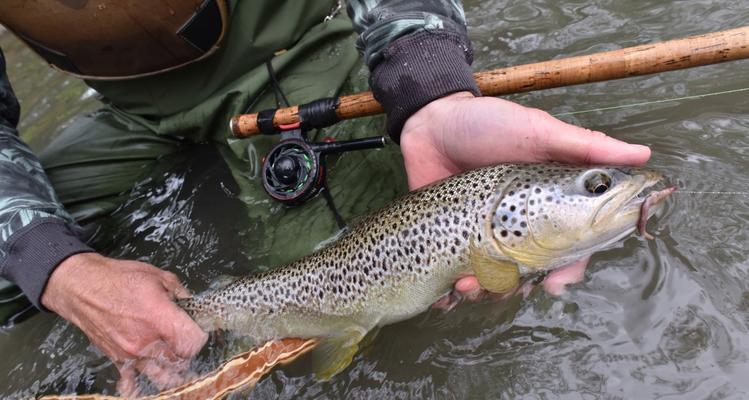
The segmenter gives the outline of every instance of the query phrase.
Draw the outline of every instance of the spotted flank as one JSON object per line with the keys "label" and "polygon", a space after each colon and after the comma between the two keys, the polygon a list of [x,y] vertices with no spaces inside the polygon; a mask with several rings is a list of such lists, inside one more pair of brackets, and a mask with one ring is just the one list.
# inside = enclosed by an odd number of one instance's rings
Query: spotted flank
{"label": "spotted flank", "polygon": [[[634,231],[638,223],[645,192],[660,180],[660,174],[644,170],[610,167],[580,168],[554,164],[540,165],[502,165],[474,170],[411,193],[363,218],[347,233],[327,247],[309,256],[269,272],[238,279],[223,286],[182,301],[180,305],[206,330],[225,329],[247,336],[258,344],[285,337],[316,338],[319,344],[310,354],[318,378],[327,379],[346,367],[356,352],[363,337],[374,328],[408,318],[421,312],[450,291],[455,279],[474,273],[485,290],[507,292],[527,275],[556,268],[614,244]],[[662,203],[663,198],[648,204],[651,216]]]}

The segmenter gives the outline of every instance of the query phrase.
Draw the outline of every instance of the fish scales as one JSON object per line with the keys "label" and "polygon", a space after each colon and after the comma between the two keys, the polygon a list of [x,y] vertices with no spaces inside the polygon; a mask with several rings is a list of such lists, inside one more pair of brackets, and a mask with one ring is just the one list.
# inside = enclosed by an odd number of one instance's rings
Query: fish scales
{"label": "fish scales", "polygon": [[[476,170],[462,176],[460,180],[449,180],[421,191],[410,193],[382,209],[360,219],[352,229],[329,247],[277,269],[237,280],[206,297],[196,297],[180,304],[194,315],[212,315],[214,320],[207,324],[217,327],[255,331],[262,329],[236,325],[259,323],[261,319],[273,319],[286,314],[307,315],[315,319],[323,315],[358,319],[358,325],[371,326],[420,312],[436,300],[433,293],[446,294],[457,275],[469,272],[454,265],[467,265],[468,250],[471,239],[481,243],[480,221],[489,212],[486,200],[509,167]],[[376,315],[377,305],[403,300],[399,311],[388,310],[392,315]],[[310,334],[309,330],[305,332],[276,332],[270,337],[256,333],[259,342],[279,335]],[[230,315],[238,309],[256,317],[244,321]]]}
{"label": "fish scales", "polygon": [[[556,164],[500,165],[470,171],[408,194],[357,221],[356,225],[332,244],[310,255],[271,271],[238,279],[222,287],[179,301],[180,305],[206,330],[227,329],[248,336],[257,344],[283,337],[330,338],[345,332],[354,332],[352,341],[344,343],[343,347],[355,345],[370,329],[408,318],[423,311],[448,292],[459,277],[474,273],[483,287],[490,291],[503,292],[516,285],[521,275],[555,268],[613,244],[634,231],[644,199],[642,193],[661,179],[659,174],[645,170],[614,167],[574,167]],[[661,198],[650,207],[649,216],[657,210]],[[346,365],[345,360],[329,372],[334,373]]]}

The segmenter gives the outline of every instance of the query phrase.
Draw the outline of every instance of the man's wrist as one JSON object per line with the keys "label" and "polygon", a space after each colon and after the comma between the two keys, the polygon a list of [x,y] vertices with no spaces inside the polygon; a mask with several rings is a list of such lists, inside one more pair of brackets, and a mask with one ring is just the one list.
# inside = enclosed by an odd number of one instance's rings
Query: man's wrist
{"label": "man's wrist", "polygon": [[394,41],[382,53],[382,58],[372,71],[370,82],[375,97],[382,105],[386,112],[388,119],[387,126],[388,132],[394,141],[399,142],[401,131],[407,119],[430,102],[450,94],[467,91],[476,95],[480,95],[470,67],[472,60],[472,53],[470,45],[461,35],[443,30],[429,30],[408,35]]}
{"label": "man's wrist", "polygon": [[[439,121],[441,116],[446,114],[448,110],[454,108],[455,101],[460,101],[475,98],[473,93],[466,91],[453,93],[433,101],[423,107],[406,120],[401,133],[401,146],[421,146],[425,140],[433,141],[432,137],[442,125]],[[436,129],[434,124],[438,124]]]}
{"label": "man's wrist", "polygon": [[4,263],[0,264],[0,270],[5,278],[18,285],[33,304],[39,308],[44,309],[40,302],[41,297],[50,275],[61,262],[72,255],[81,253],[92,252],[92,248],[82,241],[73,227],[66,222],[56,217],[43,217],[35,220],[13,233],[4,244],[6,252]]}
{"label": "man's wrist", "polygon": [[82,284],[82,280],[87,276],[86,268],[93,263],[96,263],[102,256],[93,252],[73,254],[63,260],[55,269],[49,277],[47,284],[41,296],[40,301],[41,305],[47,309],[69,319],[71,311],[70,299],[75,295],[76,289]]}

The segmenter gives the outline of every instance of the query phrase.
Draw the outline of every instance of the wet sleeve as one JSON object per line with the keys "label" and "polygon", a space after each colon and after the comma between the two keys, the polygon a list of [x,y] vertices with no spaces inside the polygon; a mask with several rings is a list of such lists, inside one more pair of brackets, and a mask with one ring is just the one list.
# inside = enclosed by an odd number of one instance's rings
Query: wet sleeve
{"label": "wet sleeve", "polygon": [[359,37],[356,45],[364,55],[365,61],[370,69],[370,85],[375,97],[383,106],[387,115],[388,134],[398,143],[402,127],[408,118],[422,107],[432,101],[455,92],[469,91],[478,96],[480,92],[474,80],[470,66],[473,60],[472,48],[468,38],[464,12],[461,0],[347,0],[347,9]]}
{"label": "wet sleeve", "polygon": [[5,73],[5,58],[0,50],[0,276],[17,284],[37,307],[41,308],[40,299],[49,276],[57,265],[70,255],[93,250],[80,240],[77,233],[78,227],[59,201],[39,161],[20,139],[16,129],[19,120],[20,108]]}

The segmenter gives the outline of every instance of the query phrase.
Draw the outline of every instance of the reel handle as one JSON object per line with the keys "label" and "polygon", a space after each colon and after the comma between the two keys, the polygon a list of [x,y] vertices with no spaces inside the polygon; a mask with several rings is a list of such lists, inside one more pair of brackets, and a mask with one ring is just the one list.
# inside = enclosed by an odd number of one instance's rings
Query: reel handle
{"label": "reel handle", "polygon": [[310,146],[314,151],[322,155],[351,151],[368,149],[381,148],[385,146],[386,140],[384,136],[378,136],[374,137],[342,141],[320,142],[311,143]]}

